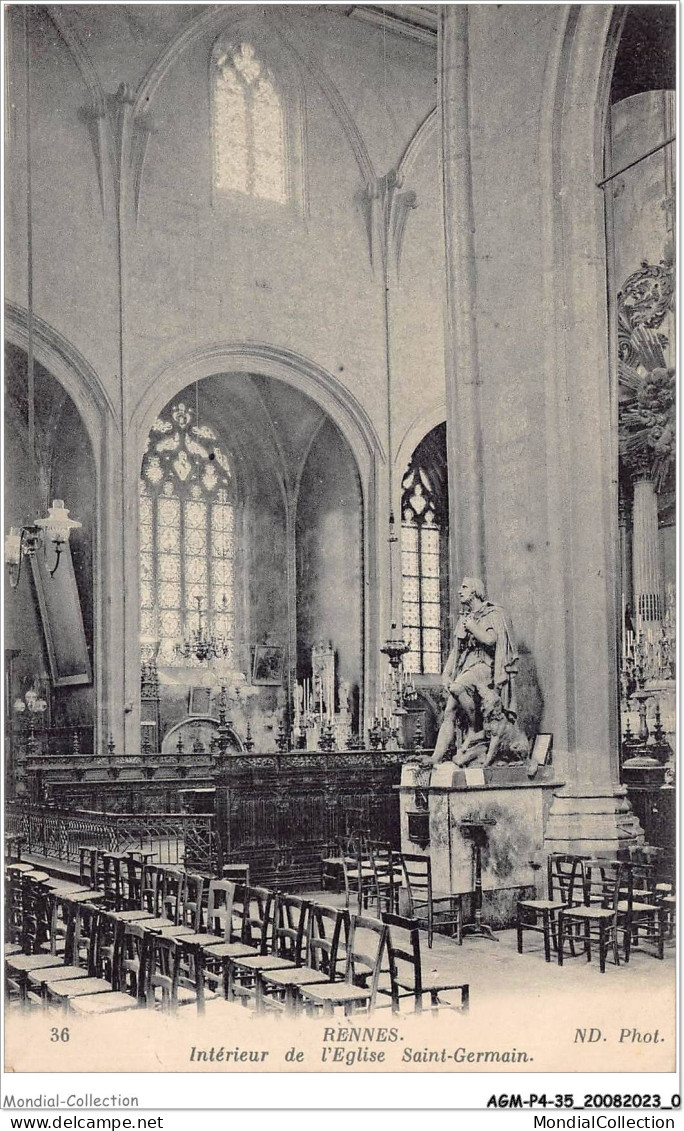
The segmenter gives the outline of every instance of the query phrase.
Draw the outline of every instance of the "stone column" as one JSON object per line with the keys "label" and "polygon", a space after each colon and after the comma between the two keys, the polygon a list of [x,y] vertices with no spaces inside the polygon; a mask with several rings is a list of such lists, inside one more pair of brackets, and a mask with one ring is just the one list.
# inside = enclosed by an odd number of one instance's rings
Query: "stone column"
{"label": "stone column", "polygon": [[545,268],[553,309],[549,323],[551,380],[548,386],[549,436],[547,475],[550,501],[548,615],[554,631],[553,658],[541,675],[549,729],[554,732],[554,766],[566,785],[555,794],[545,832],[546,850],[610,856],[642,834],[619,780],[617,616],[617,402],[611,387],[606,289],[606,241],[603,199],[596,187],[600,170],[596,135],[597,107],[606,102],[604,55],[610,32],[610,11],[587,6],[568,18],[557,58],[555,89],[549,96],[548,134],[541,151],[545,192],[542,197]]}
{"label": "stone column", "polygon": [[649,625],[662,619],[661,573],[658,525],[658,499],[651,476],[647,473],[636,478],[634,484],[633,509],[633,533],[632,558],[635,628],[639,620]]}
{"label": "stone column", "polygon": [[442,187],[446,248],[445,358],[447,409],[447,451],[448,455],[452,578],[468,575],[484,578],[484,511],[479,373],[476,321],[476,285],[470,135],[469,86],[468,5],[440,6],[439,46],[440,101],[442,128]]}

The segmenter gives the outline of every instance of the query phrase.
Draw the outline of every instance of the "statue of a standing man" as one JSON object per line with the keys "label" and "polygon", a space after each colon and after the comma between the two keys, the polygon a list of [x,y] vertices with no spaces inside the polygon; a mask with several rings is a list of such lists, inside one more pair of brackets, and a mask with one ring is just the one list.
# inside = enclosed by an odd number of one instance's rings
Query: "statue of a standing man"
{"label": "statue of a standing man", "polygon": [[500,696],[502,707],[509,718],[514,719],[516,714],[514,696],[513,677],[517,670],[517,657],[507,617],[502,607],[486,600],[484,585],[480,579],[465,576],[458,591],[462,611],[456,625],[454,646],[448,658],[443,674],[443,682],[449,694],[431,762],[438,763],[444,759],[453,743],[460,715],[466,731],[459,753],[463,753],[474,741],[482,739],[482,701],[494,692]]}

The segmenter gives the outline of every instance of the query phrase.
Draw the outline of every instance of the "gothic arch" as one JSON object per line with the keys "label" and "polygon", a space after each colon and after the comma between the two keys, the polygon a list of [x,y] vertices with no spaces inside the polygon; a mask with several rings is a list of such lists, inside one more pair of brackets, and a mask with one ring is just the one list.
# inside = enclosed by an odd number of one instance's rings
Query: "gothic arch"
{"label": "gothic arch", "polygon": [[[98,375],[90,364],[70,342],[43,320],[34,316],[32,322],[32,345],[35,358],[61,384],[78,411],[90,441],[95,467],[95,510],[93,557],[93,680],[95,720],[95,749],[101,749],[106,739],[106,721],[114,716],[113,705],[120,696],[116,689],[117,676],[108,658],[116,653],[115,643],[117,615],[107,598],[113,586],[108,550],[115,523],[114,515],[116,446],[119,435],[113,405]],[[28,318],[26,310],[12,303],[5,303],[5,333],[8,341],[26,351],[28,347]]]}
{"label": "gothic arch", "polygon": [[[115,412],[112,402],[97,373],[81,353],[65,338],[46,322],[34,315],[32,321],[32,335],[34,356],[60,383],[76,406],[87,430],[93,449],[93,454],[98,468],[102,458],[102,446],[106,428],[115,421]],[[5,334],[8,341],[27,351],[28,347],[28,316],[25,309],[11,302],[5,302]]]}
{"label": "gothic arch", "polygon": [[395,460],[395,467],[399,476],[407,466],[415,449],[423,438],[434,428],[447,420],[447,410],[445,401],[439,401],[432,404],[417,416],[414,419],[405,431],[398,445]]}
{"label": "gothic arch", "polygon": [[[211,35],[215,38],[221,31],[237,31],[248,21],[254,21],[261,12],[257,9],[227,16],[225,9],[219,6],[213,6],[190,21],[156,59],[137,89],[133,111],[134,118],[147,115],[152,111],[161,86],[167,74],[185,51],[204,35]],[[305,49],[295,45],[286,36],[276,13],[272,18],[272,28],[286,47],[293,60],[293,81],[296,81],[304,105],[304,86],[301,73],[307,71],[323,92],[336,117],[351,148],[364,181],[372,181],[375,175],[370,157],[357,125],[337,88]]]}
{"label": "gothic arch", "polygon": [[277,379],[297,389],[315,401],[336,423],[354,454],[362,481],[366,485],[371,481],[376,461],[384,462],[386,458],[380,438],[368,415],[352,394],[328,372],[302,355],[292,351],[258,343],[224,343],[201,348],[173,360],[149,380],[142,395],[132,410],[128,428],[133,462],[136,468],[151,425],[161,408],[170,401],[177,392],[193,382],[222,372],[256,374]]}
{"label": "gothic arch", "polygon": [[[140,462],[149,430],[160,410],[180,391],[193,382],[220,373],[256,374],[281,381],[313,399],[334,422],[349,446],[358,470],[361,486],[363,522],[363,590],[365,594],[363,655],[364,695],[369,703],[377,664],[376,647],[379,599],[375,583],[378,564],[378,513],[380,509],[381,474],[386,464],[386,455],[379,436],[367,413],[350,392],[328,372],[300,353],[259,343],[218,343],[177,357],[162,368],[147,381],[138,383],[144,390],[132,411],[126,430],[128,479],[127,494],[132,507],[137,507]],[[130,513],[130,535],[126,566],[126,585],[128,593],[136,593],[138,588],[137,549],[137,514]],[[132,672],[138,663],[137,602],[132,601],[136,625],[130,625],[127,640],[127,664]],[[137,725],[136,705],[132,704],[132,727]]]}

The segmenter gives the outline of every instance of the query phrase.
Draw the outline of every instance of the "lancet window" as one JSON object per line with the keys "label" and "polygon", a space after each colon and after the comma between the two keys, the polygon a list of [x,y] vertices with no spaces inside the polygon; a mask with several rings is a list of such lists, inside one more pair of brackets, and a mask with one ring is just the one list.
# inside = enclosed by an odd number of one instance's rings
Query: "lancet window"
{"label": "lancet window", "polygon": [[176,653],[176,646],[202,623],[203,627],[233,643],[235,639],[235,513],[233,479],[229,460],[217,443],[213,428],[195,423],[195,409],[179,401],[157,419],[151,429],[142,465],[139,503],[141,639],[144,659],[156,655],[158,665],[188,665]]}
{"label": "lancet window", "polygon": [[283,100],[273,75],[250,43],[226,43],[219,40],[212,54],[212,92],[215,189],[239,192],[257,198],[285,204],[288,197],[286,151],[286,128]]}
{"label": "lancet window", "polygon": [[416,674],[439,674],[442,669],[448,614],[448,601],[446,476],[443,425],[429,434],[416,450],[402,481],[401,559],[402,567],[402,613],[404,637],[411,646],[403,663],[407,671]]}

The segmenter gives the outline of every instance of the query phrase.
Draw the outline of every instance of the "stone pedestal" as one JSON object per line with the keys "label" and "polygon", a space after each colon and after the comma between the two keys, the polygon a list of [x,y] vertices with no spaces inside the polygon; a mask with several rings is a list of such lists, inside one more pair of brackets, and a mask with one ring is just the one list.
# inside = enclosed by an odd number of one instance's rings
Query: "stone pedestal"
{"label": "stone pedestal", "polygon": [[[459,830],[459,822],[469,818],[493,818],[496,822],[488,834],[486,846],[482,850],[483,919],[495,927],[511,926],[515,919],[515,905],[518,898],[545,894],[547,849],[543,840],[553,793],[563,784],[551,779],[552,769],[545,766],[531,782],[527,777],[526,766],[492,767],[475,772],[459,769],[451,762],[444,762],[433,768],[427,785],[427,771],[410,764],[403,766],[400,793],[402,851],[431,856],[434,894],[473,892],[473,864],[472,841]],[[484,779],[484,784],[468,784],[477,778]]]}

